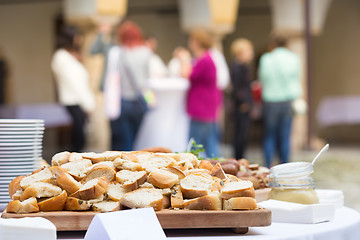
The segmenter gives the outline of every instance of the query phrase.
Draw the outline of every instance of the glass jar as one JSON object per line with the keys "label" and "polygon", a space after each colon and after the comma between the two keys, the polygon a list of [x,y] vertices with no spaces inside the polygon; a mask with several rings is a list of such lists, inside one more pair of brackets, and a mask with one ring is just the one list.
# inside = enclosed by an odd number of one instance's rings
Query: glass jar
{"label": "glass jar", "polygon": [[305,204],[314,204],[319,202],[318,197],[314,189],[315,185],[313,180],[310,176],[313,171],[313,165],[309,162],[296,162],[292,163],[288,163],[275,166],[270,169],[269,186],[272,188],[269,194],[269,198],[277,200]]}

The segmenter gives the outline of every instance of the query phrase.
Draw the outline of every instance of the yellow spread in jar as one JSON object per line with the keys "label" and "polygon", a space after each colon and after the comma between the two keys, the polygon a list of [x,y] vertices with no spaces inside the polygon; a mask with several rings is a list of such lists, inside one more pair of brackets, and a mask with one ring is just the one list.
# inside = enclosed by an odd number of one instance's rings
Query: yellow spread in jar
{"label": "yellow spread in jar", "polygon": [[305,204],[314,204],[319,203],[319,200],[317,195],[314,189],[310,188],[289,189],[289,188],[285,189],[279,188],[272,188],[269,194],[269,199],[292,202],[296,203]]}

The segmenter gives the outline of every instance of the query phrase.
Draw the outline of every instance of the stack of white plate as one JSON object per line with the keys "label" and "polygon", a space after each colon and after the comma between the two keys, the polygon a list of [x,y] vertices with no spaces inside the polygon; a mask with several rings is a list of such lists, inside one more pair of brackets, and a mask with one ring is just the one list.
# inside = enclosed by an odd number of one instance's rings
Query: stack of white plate
{"label": "stack of white plate", "polygon": [[0,210],[4,209],[10,199],[8,192],[8,184],[17,176],[29,174],[40,166],[42,157],[42,142],[44,130],[44,120],[16,119],[0,119]]}

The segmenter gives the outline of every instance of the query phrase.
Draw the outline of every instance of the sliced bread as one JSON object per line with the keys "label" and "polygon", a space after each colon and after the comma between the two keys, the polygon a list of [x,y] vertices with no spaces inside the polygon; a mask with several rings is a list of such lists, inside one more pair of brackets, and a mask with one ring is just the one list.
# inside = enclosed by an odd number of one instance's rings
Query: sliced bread
{"label": "sliced bread", "polygon": [[213,165],[208,161],[206,160],[202,160],[199,165],[199,168],[204,169],[208,169],[206,170],[211,171],[213,169]]}
{"label": "sliced bread", "polygon": [[134,172],[127,170],[120,170],[116,175],[116,181],[117,181],[122,184],[123,184],[123,188],[127,191],[132,191],[138,189],[140,185],[142,185],[147,180],[147,176],[145,171],[140,171]]}
{"label": "sliced bread", "polygon": [[62,187],[62,189],[66,190],[69,195],[79,190],[82,186],[82,184],[77,181],[69,174],[67,173],[65,173],[58,176],[56,181],[58,185]]}
{"label": "sliced bread", "polygon": [[123,196],[126,192],[125,190],[120,183],[114,182],[113,182],[109,184],[109,187],[107,191],[107,195],[111,200],[116,201],[120,201]]}
{"label": "sliced bread", "polygon": [[20,185],[21,180],[26,176],[19,176],[15,178],[10,182],[10,183],[8,187],[8,190],[10,198],[12,198],[12,197],[18,190],[22,190],[21,186]]}
{"label": "sliced bread", "polygon": [[157,169],[171,167],[169,166],[174,166],[177,164],[175,160],[172,158],[165,156],[152,156],[152,157],[145,159],[140,160],[140,163],[143,168],[148,172],[150,172]]}
{"label": "sliced bread", "polygon": [[186,177],[186,173],[183,171],[177,166],[170,166],[170,167],[163,169],[166,170],[177,175],[180,178],[178,179],[182,179]]}
{"label": "sliced bread", "polygon": [[184,206],[184,201],[182,193],[180,187],[180,185],[175,185],[171,190],[171,199],[170,197],[171,207],[174,208],[183,208]]}
{"label": "sliced bread", "polygon": [[107,212],[116,211],[120,210],[120,202],[118,201],[106,200],[104,201],[100,201],[102,202],[95,203],[92,205],[92,209],[93,211],[102,212]]}
{"label": "sliced bread", "polygon": [[185,199],[186,198],[195,198],[207,195],[210,193],[212,185],[214,181],[211,177],[209,178],[205,177],[201,175],[193,174],[191,174],[180,180],[180,185],[182,193]]}
{"label": "sliced bread", "polygon": [[100,177],[105,177],[109,183],[110,182],[113,181],[116,173],[114,169],[109,166],[100,164],[90,169],[87,174],[81,181],[82,185],[83,184],[93,179]]}
{"label": "sliced bread", "polygon": [[70,152],[66,151],[62,152],[56,154],[52,157],[52,161],[51,162],[52,166],[61,166],[61,165],[66,163],[69,162]]}
{"label": "sliced bread", "polygon": [[25,189],[35,182],[49,182],[53,180],[53,175],[49,168],[44,168],[44,169],[38,172],[25,177],[20,180],[20,187],[24,189]]}
{"label": "sliced bread", "polygon": [[90,209],[91,208],[91,204],[87,201],[72,197],[68,197],[65,203],[64,210],[73,211],[85,211]]}
{"label": "sliced bread", "polygon": [[29,187],[25,189],[20,197],[20,200],[23,201],[31,197],[41,198],[44,197],[53,197],[61,194],[62,193],[62,189],[60,187],[44,182],[36,182],[32,184]]}
{"label": "sliced bread", "polygon": [[224,200],[223,210],[254,210],[257,208],[257,204],[255,199],[251,197],[234,197],[236,198],[231,198],[227,200]]}
{"label": "sliced bread", "polygon": [[197,198],[186,200],[184,200],[184,209],[195,210],[221,210],[222,208],[222,202],[218,194],[211,194]]}
{"label": "sliced bread", "polygon": [[107,191],[109,184],[105,177],[100,177],[91,180],[86,183],[77,191],[71,195],[69,196],[85,200],[96,199],[100,197]]}
{"label": "sliced bread", "polygon": [[212,167],[210,174],[215,177],[217,177],[223,180],[227,179],[227,177],[225,173],[222,168],[220,163],[218,163],[213,167]]}
{"label": "sliced bread", "polygon": [[126,193],[121,199],[120,202],[120,207],[121,209],[125,209],[132,208],[130,209],[138,208],[142,208],[153,207],[155,211],[158,211],[162,209],[163,205],[163,196],[160,192],[155,189],[151,188],[141,188],[134,191]]}
{"label": "sliced bread", "polygon": [[64,209],[64,206],[67,199],[67,194],[65,190],[64,189],[60,195],[49,198],[44,199],[40,199],[38,202],[38,204],[40,211],[60,211]]}
{"label": "sliced bread", "polygon": [[35,197],[31,197],[21,202],[22,201],[16,200],[10,201],[8,205],[7,206],[6,211],[10,213],[20,213],[18,214],[28,213],[39,212],[39,209],[36,198]]}
{"label": "sliced bread", "polygon": [[255,198],[255,193],[252,182],[250,181],[239,181],[237,182],[226,182],[224,186],[221,190],[221,198],[226,199],[228,199],[238,197],[250,197]]}
{"label": "sliced bread", "polygon": [[113,161],[115,167],[120,170],[138,171],[142,171],[143,169],[143,168],[139,163],[127,160],[120,158],[118,158]]}
{"label": "sliced bread", "polygon": [[175,174],[164,170],[158,169],[156,170],[151,172],[148,177],[148,181],[153,185],[156,187],[161,188],[170,188],[176,184],[180,183],[179,182],[179,178],[178,175]]}
{"label": "sliced bread", "polygon": [[80,161],[70,162],[62,165],[61,167],[67,170],[69,174],[71,174],[75,179],[79,181],[80,180],[86,176],[88,169],[92,164],[91,160],[86,159]]}

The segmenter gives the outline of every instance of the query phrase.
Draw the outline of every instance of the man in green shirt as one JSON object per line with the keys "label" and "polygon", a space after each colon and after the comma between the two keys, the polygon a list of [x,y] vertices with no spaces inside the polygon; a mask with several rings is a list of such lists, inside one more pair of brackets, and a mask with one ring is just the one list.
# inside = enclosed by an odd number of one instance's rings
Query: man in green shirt
{"label": "man in green shirt", "polygon": [[285,38],[278,37],[273,40],[275,48],[270,52],[263,55],[260,60],[259,71],[259,77],[262,84],[262,96],[264,103],[264,122],[265,126],[264,143],[264,154],[267,167],[271,167],[273,157],[277,151],[282,164],[288,162],[290,149],[290,137],[292,121],[292,115],[291,102],[301,96],[302,90],[300,81],[301,73],[301,65],[299,57],[285,47],[287,42]]}

